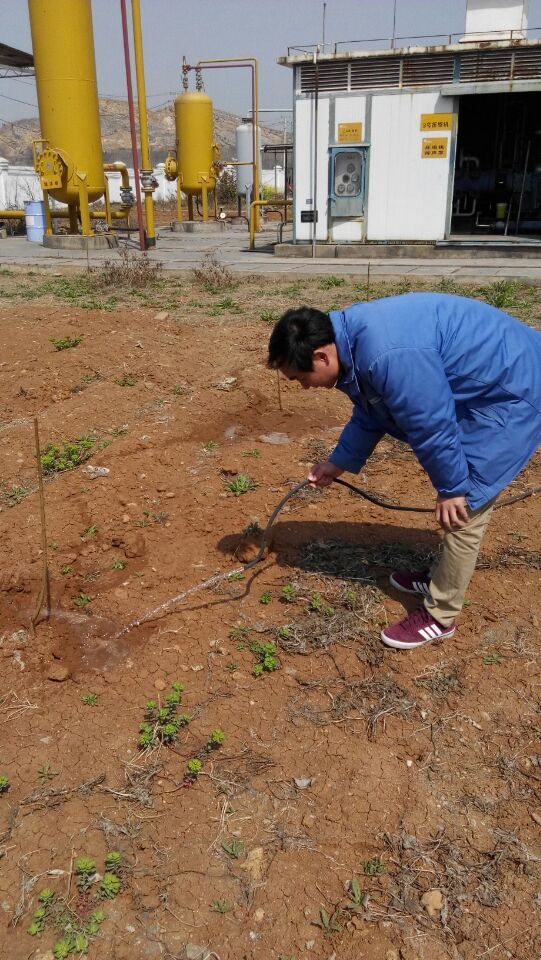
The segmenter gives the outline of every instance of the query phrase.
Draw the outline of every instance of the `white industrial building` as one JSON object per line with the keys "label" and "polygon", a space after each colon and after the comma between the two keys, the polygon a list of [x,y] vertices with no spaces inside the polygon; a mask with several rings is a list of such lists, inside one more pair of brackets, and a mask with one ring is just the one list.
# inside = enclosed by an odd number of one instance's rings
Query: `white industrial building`
{"label": "white industrial building", "polygon": [[292,48],[277,62],[292,68],[294,91],[294,192],[293,243],[309,243],[470,242],[476,238],[541,237],[541,30],[527,26],[527,3],[522,0],[469,0],[464,31],[443,45],[405,46],[400,39],[388,50],[352,50],[346,42],[308,48]]}

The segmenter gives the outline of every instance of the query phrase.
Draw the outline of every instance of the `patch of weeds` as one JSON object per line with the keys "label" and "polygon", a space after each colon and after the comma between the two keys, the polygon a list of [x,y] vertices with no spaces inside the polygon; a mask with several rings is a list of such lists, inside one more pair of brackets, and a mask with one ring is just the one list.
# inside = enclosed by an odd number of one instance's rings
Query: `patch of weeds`
{"label": "patch of weeds", "polygon": [[245,574],[241,571],[237,571],[228,575],[226,578],[227,581],[240,581],[244,579],[245,579]]}
{"label": "patch of weeds", "polygon": [[81,696],[81,702],[85,705],[92,706],[96,706],[98,702],[98,698],[97,694],[93,693],[88,693]]}
{"label": "patch of weeds", "polygon": [[516,282],[505,280],[498,280],[486,286],[480,287],[476,292],[479,297],[492,306],[501,309],[508,308],[521,305],[521,301],[518,294],[519,288]]}
{"label": "patch of weeds", "polygon": [[380,876],[386,872],[386,866],[384,860],[381,856],[376,856],[364,862],[363,866],[364,874],[371,877]]}
{"label": "patch of weeds", "polygon": [[226,297],[219,301],[210,309],[210,314],[214,316],[219,315],[222,311],[227,311],[231,313],[239,314],[242,312],[240,307],[237,302],[230,297]]}
{"label": "patch of weeds", "polygon": [[229,842],[224,841],[221,845],[223,850],[230,858],[235,860],[239,859],[244,849],[244,844],[242,841],[234,839],[236,840]]}
{"label": "patch of weeds", "polygon": [[236,641],[243,640],[247,640],[249,636],[250,628],[245,624],[240,624],[230,628],[228,635],[230,639]]}
{"label": "patch of weeds", "polygon": [[97,525],[91,525],[79,533],[80,539],[84,540],[87,536],[89,537],[93,537],[97,534],[98,530]]}
{"label": "patch of weeds", "polygon": [[99,371],[93,371],[89,374],[83,376],[82,381],[85,383],[101,382],[103,378]]}
{"label": "patch of weeds", "polygon": [[41,784],[43,785],[58,776],[58,772],[54,771],[49,764],[45,764],[45,765],[37,769],[37,776]]}
{"label": "patch of weeds", "polygon": [[284,288],[283,293],[287,296],[297,296],[301,293],[302,285],[300,282],[296,282]]}
{"label": "patch of weeds", "polygon": [[320,927],[325,937],[331,937],[333,933],[341,932],[342,927],[342,913],[338,908],[334,910],[332,914],[329,914],[324,908],[320,908],[319,918],[313,922],[313,925]]}
{"label": "patch of weeds", "polygon": [[259,599],[259,603],[263,605],[267,605],[271,602],[272,598],[272,596],[271,592],[267,591],[265,591],[260,595]]}
{"label": "patch of weeds", "polygon": [[213,901],[211,905],[211,910],[218,913],[222,915],[229,913],[233,908],[232,904],[228,901],[224,899],[219,901],[219,899]]}
{"label": "patch of weeds", "polygon": [[248,474],[240,473],[232,480],[224,485],[225,490],[232,493],[237,497],[256,489],[257,485]]}
{"label": "patch of weeds", "polygon": [[345,283],[345,279],[332,275],[322,278],[319,285],[321,289],[330,289],[343,286]]}
{"label": "patch of weeds", "polygon": [[319,613],[321,615],[330,617],[335,614],[335,608],[332,607],[325,604],[320,592],[315,592],[310,599],[307,608],[309,612]]}
{"label": "patch of weeds", "polygon": [[61,445],[49,443],[41,457],[42,470],[45,475],[49,475],[74,469],[88,459],[90,452],[98,440],[90,435],[83,435],[75,440],[65,442]]}
{"label": "patch of weeds", "polygon": [[187,788],[192,787],[203,770],[203,765],[205,760],[209,754],[221,748],[225,738],[225,733],[220,727],[214,728],[207,740],[195,755],[187,761],[185,774],[183,780],[183,786]]}
{"label": "patch of weeds", "polygon": [[13,485],[11,488],[2,490],[2,495],[9,508],[21,503],[30,492],[29,490],[17,485]]}
{"label": "patch of weeds", "polygon": [[132,386],[136,385],[138,382],[137,378],[130,374],[126,374],[121,377],[115,378],[113,382],[121,387]]}
{"label": "patch of weeds", "polygon": [[202,443],[201,448],[204,453],[211,453],[218,449],[219,445],[217,442],[210,440]]}
{"label": "patch of weeds", "polygon": [[260,316],[262,321],[270,325],[274,325],[279,319],[279,314],[274,311],[266,309],[262,312]]}
{"label": "patch of weeds", "polygon": [[161,287],[164,282],[162,278],[163,264],[159,261],[154,261],[149,258],[147,253],[139,254],[126,248],[117,250],[118,257],[114,260],[105,260],[97,269],[92,269],[89,275],[89,282],[92,288],[112,287],[111,288],[125,287],[139,290],[146,287]]}
{"label": "patch of weeds", "polygon": [[528,535],[526,533],[519,531],[513,531],[511,535],[513,540],[514,541],[519,542],[519,543],[526,539],[528,539]]}
{"label": "patch of weeds", "polygon": [[293,583],[287,583],[282,587],[280,596],[282,600],[288,603],[292,603],[296,601],[297,597],[297,590]]}
{"label": "patch of weeds", "polygon": [[117,426],[112,428],[108,432],[114,437],[120,437],[124,436],[128,434],[128,426]]}
{"label": "patch of weeds", "polygon": [[91,597],[84,592],[80,592],[78,595],[72,598],[74,605],[83,610],[91,601]]}
{"label": "patch of weeds", "polygon": [[484,665],[488,665],[501,664],[503,659],[499,654],[495,653],[494,654],[490,654],[483,656],[482,661]]}
{"label": "patch of weeds", "polygon": [[7,792],[10,787],[10,782],[9,778],[5,775],[0,775],[0,794]]}
{"label": "patch of weeds", "polygon": [[180,729],[188,724],[190,719],[188,714],[178,714],[182,699],[182,694],[184,690],[184,685],[178,682],[174,682],[169,693],[165,697],[163,706],[155,700],[149,700],[146,705],[144,722],[140,724],[139,730],[138,745],[140,749],[155,747],[162,743],[167,744],[173,743],[177,739]]}
{"label": "patch of weeds", "polygon": [[[234,661],[230,661],[225,665],[225,669],[229,671],[229,672],[233,672],[237,670],[238,668],[238,664]],[[237,644],[237,649],[245,649],[245,645],[244,643],[241,647],[241,644]]]}
{"label": "patch of weeds", "polygon": [[243,456],[247,457],[256,458],[260,458],[261,456],[261,452],[258,448],[254,448],[243,451]]}
{"label": "patch of weeds", "polygon": [[272,642],[261,643],[256,641],[251,644],[250,648],[251,652],[255,654],[257,658],[252,670],[252,674],[256,677],[260,677],[263,673],[277,671],[280,667],[280,662],[277,656],[276,645]]}
{"label": "patch of weeds", "polygon": [[172,389],[172,393],[176,396],[181,396],[186,394],[190,392],[190,387],[183,385],[175,385]]}
{"label": "patch of weeds", "polygon": [[114,558],[111,564],[111,569],[116,570],[121,570],[125,569],[126,565],[126,563],[122,560],[118,558]]}
{"label": "patch of weeds", "polygon": [[72,566],[69,564],[64,564],[61,568],[61,574],[65,576],[72,572]]}
{"label": "patch of weeds", "polygon": [[62,351],[68,349],[73,348],[79,345],[82,341],[82,336],[78,336],[72,337],[68,335],[66,337],[57,339],[55,338],[49,338],[50,341],[54,346],[57,351]]}
{"label": "patch of weeds", "polygon": [[212,293],[217,293],[224,289],[231,288],[234,284],[234,275],[225,265],[218,260],[214,252],[209,252],[205,256],[200,266],[193,269],[192,272],[193,279],[206,291]]}

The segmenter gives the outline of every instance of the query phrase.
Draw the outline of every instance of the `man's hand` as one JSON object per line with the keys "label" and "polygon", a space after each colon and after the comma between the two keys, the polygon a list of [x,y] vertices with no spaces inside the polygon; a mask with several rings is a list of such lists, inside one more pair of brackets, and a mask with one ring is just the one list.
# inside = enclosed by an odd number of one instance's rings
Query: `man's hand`
{"label": "man's hand", "polygon": [[326,461],[314,464],[311,469],[308,475],[308,479],[311,487],[325,487],[331,484],[333,480],[341,475],[344,471],[330,462]]}
{"label": "man's hand", "polygon": [[441,527],[448,532],[464,527],[470,519],[468,511],[465,497],[461,496],[447,498],[438,495],[436,509],[436,518]]}

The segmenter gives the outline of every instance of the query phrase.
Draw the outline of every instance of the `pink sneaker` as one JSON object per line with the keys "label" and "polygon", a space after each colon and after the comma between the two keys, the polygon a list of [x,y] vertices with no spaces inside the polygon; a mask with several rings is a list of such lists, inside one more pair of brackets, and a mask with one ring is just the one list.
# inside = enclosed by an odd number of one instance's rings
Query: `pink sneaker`
{"label": "pink sneaker", "polygon": [[380,635],[384,644],[395,649],[412,649],[436,639],[442,639],[450,637],[454,634],[456,628],[454,623],[447,627],[439,624],[423,607],[414,611],[400,622],[384,629]]}
{"label": "pink sneaker", "polygon": [[409,573],[407,572],[393,571],[390,576],[390,584],[400,591],[411,594],[419,594],[426,597],[430,597],[430,576],[429,571],[425,570],[426,571]]}

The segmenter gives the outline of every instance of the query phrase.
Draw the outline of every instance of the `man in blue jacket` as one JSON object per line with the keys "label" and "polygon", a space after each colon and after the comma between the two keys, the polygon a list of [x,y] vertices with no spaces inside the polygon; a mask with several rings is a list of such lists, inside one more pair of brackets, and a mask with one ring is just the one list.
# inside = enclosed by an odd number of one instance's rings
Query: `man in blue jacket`
{"label": "man in blue jacket", "polygon": [[357,304],[329,314],[307,307],[287,311],[274,327],[269,344],[269,365],[306,388],[335,387],[348,395],[353,404],[353,413],[328,461],[314,464],[308,476],[314,486],[325,487],[346,470],[358,473],[384,433],[409,443],[437,491],[436,518],[445,532],[441,554],[431,571],[393,572],[390,579],[395,589],[423,596],[423,606],[398,623],[381,631],[382,642],[397,649],[411,649],[435,639],[452,636],[497,494],[519,473],[541,443],[541,334],[485,303],[460,297],[421,292]]}

